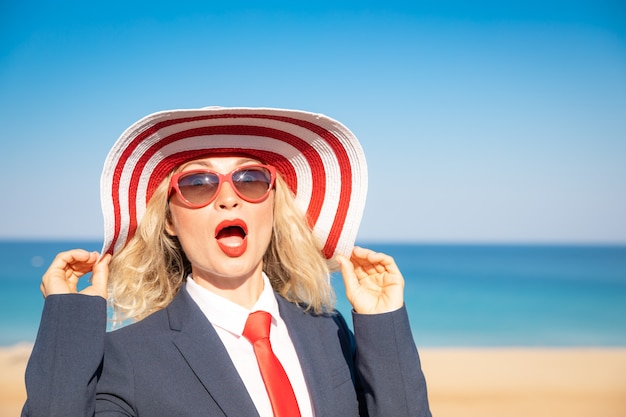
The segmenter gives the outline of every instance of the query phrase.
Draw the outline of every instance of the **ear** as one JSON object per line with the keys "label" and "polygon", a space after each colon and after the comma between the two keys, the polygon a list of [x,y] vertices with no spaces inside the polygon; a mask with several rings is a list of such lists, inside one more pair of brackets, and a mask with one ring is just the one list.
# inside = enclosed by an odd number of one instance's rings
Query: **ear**
{"label": "ear", "polygon": [[171,215],[172,214],[168,214],[165,221],[165,230],[168,235],[173,236],[177,236],[176,229],[173,222]]}

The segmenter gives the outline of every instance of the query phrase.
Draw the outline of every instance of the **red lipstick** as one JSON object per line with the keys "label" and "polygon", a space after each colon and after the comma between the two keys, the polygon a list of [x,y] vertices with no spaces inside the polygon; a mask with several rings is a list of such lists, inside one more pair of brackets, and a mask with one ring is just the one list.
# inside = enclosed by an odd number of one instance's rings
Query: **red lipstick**
{"label": "red lipstick", "polygon": [[220,248],[228,257],[238,257],[244,254],[247,248],[247,237],[248,231],[246,223],[240,219],[234,219],[221,221],[216,228],[215,237]]}

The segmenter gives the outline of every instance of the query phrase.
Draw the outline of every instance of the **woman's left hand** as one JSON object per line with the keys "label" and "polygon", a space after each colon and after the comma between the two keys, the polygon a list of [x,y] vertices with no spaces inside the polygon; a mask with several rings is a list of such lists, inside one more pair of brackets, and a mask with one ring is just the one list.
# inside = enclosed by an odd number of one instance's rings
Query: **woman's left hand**
{"label": "woman's left hand", "polygon": [[404,285],[404,280],[394,260],[391,256],[360,247],[355,247],[349,260],[345,256],[338,255],[336,259],[340,265],[346,289],[346,294],[355,311],[360,314],[379,314],[393,311],[402,307],[404,303],[403,295]]}

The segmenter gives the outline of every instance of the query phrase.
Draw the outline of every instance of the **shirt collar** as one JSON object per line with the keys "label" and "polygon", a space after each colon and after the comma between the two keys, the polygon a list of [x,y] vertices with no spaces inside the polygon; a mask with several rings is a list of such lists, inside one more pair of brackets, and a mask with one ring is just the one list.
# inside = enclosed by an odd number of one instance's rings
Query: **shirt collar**
{"label": "shirt collar", "polygon": [[212,324],[238,336],[242,335],[248,315],[252,312],[261,310],[268,312],[272,315],[274,324],[279,317],[279,307],[269,279],[265,273],[262,274],[264,285],[263,290],[254,306],[249,310],[227,299],[212,292],[196,283],[190,275],[187,279],[186,290]]}

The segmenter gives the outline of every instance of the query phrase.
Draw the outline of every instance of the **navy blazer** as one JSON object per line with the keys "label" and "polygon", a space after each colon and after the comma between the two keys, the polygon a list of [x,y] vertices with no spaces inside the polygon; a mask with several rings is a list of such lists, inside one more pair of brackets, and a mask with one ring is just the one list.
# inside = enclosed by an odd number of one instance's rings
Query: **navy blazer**
{"label": "navy blazer", "polygon": [[[182,417],[186,416],[257,417],[258,413],[221,340],[208,320],[183,288],[166,309],[156,312],[142,321],[106,334],[106,303],[102,298],[79,295],[56,295],[47,297],[36,343],[26,371],[27,400],[22,412],[22,417],[79,416],[159,416]],[[430,416],[424,378],[405,309],[379,315],[353,315],[354,337],[340,314],[313,315],[277,295],[281,316],[286,324],[300,361],[316,417],[378,416],[383,417]]]}

